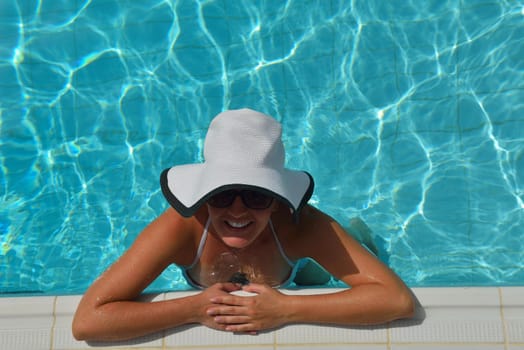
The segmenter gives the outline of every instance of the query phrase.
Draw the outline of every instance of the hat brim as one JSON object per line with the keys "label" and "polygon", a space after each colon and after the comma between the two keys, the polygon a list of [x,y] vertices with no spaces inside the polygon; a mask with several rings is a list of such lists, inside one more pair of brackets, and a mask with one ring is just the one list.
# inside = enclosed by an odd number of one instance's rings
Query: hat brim
{"label": "hat brim", "polygon": [[177,166],[163,170],[160,178],[161,188],[166,199],[182,216],[191,217],[212,195],[230,188],[253,188],[271,195],[288,205],[293,211],[296,219],[300,210],[307,202],[313,193],[314,183],[312,176],[304,171],[297,171],[285,169],[259,168],[246,168],[236,169],[231,167],[223,168],[203,163]]}

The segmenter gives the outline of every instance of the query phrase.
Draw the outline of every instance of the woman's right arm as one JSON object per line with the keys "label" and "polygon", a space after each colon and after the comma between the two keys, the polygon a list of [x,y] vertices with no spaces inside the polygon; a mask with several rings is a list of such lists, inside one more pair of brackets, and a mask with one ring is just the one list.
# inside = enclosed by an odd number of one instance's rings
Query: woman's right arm
{"label": "woman's right arm", "polygon": [[216,328],[221,328],[206,313],[207,308],[211,306],[209,300],[212,296],[225,293],[232,287],[228,285],[216,285],[199,294],[171,300],[154,302],[144,302],[136,301],[139,295],[165,268],[176,260],[180,262],[190,261],[194,255],[194,231],[198,226],[195,218],[184,219],[170,207],[142,232],[127,252],[98,278],[86,292],[79,304],[73,322],[73,336],[79,340],[124,340],[190,323],[199,323]]}

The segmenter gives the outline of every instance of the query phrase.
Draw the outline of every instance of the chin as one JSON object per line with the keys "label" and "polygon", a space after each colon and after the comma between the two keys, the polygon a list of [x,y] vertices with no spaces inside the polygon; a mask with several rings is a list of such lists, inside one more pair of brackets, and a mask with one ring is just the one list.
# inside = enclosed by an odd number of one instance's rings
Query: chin
{"label": "chin", "polygon": [[252,242],[241,237],[222,237],[222,240],[224,244],[231,248],[239,249],[244,248],[250,245],[251,243]]}

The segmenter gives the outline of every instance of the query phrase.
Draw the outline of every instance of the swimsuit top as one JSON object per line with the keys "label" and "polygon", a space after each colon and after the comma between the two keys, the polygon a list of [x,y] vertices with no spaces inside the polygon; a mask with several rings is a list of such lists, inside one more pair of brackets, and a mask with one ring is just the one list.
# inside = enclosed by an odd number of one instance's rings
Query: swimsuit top
{"label": "swimsuit top", "polygon": [[[280,253],[283,258],[289,265],[292,269],[290,274],[288,278],[275,288],[287,288],[292,284],[297,273],[306,264],[308,260],[307,258],[299,259],[298,261],[294,262],[287,257],[277,236],[273,225],[270,219],[269,223],[270,229],[272,233],[275,240],[276,245]],[[197,264],[202,254],[205,243],[208,235],[208,231],[211,220],[208,217],[199,245],[194,261],[188,266],[180,266],[183,275],[186,280],[191,286],[200,289],[205,288],[192,279],[188,272],[192,268]]]}

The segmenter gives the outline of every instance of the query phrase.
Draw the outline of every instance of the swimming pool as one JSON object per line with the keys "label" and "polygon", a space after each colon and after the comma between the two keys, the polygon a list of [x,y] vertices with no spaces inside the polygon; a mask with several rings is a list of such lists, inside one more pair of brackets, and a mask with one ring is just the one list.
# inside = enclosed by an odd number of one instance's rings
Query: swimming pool
{"label": "swimming pool", "polygon": [[[0,6],[0,294],[78,294],[129,246],[141,229],[168,205],[159,191],[158,177],[161,170],[175,164],[198,161],[207,124],[220,110],[247,106],[269,113],[283,122],[289,167],[309,170],[318,184],[311,202],[346,224],[353,216],[362,216],[374,233],[385,260],[411,286],[524,285],[524,3],[513,1],[359,1],[140,1],[94,0],[90,1],[1,1]],[[187,289],[176,266],[158,278],[149,290]]]}

